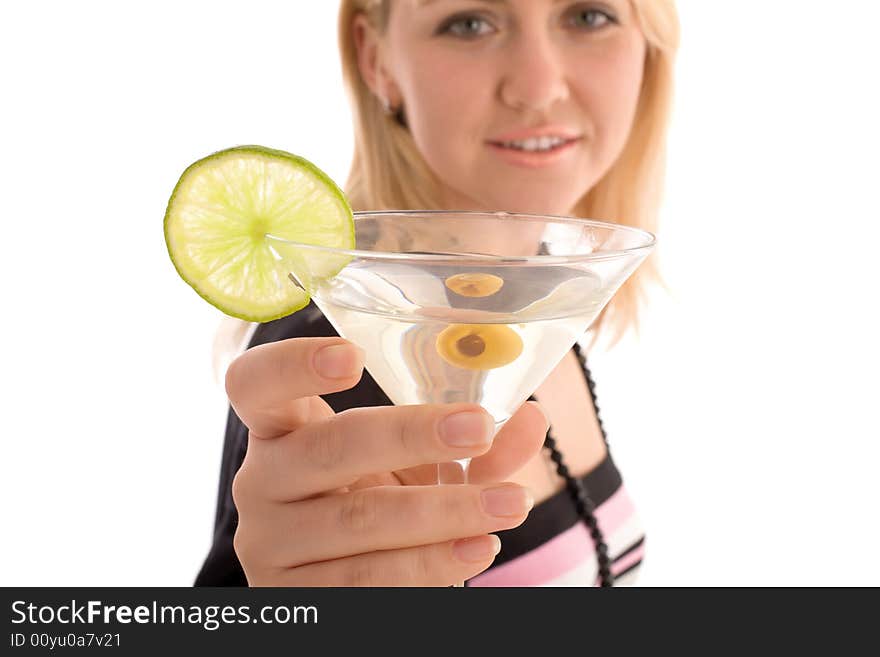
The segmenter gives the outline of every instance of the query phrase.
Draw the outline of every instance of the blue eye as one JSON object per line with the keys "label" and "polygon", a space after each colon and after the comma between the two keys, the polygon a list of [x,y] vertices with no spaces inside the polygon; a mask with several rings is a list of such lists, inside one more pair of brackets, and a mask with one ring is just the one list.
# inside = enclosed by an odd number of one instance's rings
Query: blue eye
{"label": "blue eye", "polygon": [[493,29],[491,25],[484,19],[475,15],[464,15],[451,18],[440,27],[437,32],[439,34],[448,34],[462,38],[472,38],[484,35],[490,33]]}

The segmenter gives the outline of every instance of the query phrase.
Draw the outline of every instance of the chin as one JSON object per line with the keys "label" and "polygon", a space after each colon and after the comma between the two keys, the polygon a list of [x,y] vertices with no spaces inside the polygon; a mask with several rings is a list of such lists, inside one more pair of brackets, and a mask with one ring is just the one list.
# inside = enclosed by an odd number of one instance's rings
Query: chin
{"label": "chin", "polygon": [[500,200],[491,209],[497,211],[505,211],[526,214],[549,215],[570,215],[581,197],[570,194],[564,194],[556,190],[551,190],[543,188],[528,194],[523,194],[520,188],[516,194],[499,195],[494,198]]}

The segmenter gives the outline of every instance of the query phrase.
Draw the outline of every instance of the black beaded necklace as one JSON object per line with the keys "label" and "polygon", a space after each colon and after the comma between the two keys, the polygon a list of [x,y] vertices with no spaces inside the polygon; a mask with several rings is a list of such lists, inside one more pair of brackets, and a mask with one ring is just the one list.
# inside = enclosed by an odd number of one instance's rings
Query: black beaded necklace
{"label": "black beaded necklace", "polygon": [[[601,587],[612,587],[614,583],[614,577],[611,571],[611,562],[604,536],[595,516],[595,506],[581,480],[573,476],[564,462],[562,454],[557,447],[557,443],[550,426],[547,432],[543,446],[548,450],[557,472],[566,481],[566,489],[572,498],[578,514],[588,527],[594,544],[597,557]],[[607,436],[599,414],[599,409],[596,403],[595,384],[580,345],[576,342],[573,348],[577,356],[586,380],[593,404],[602,437],[607,447]],[[533,395],[528,399],[536,400]]]}

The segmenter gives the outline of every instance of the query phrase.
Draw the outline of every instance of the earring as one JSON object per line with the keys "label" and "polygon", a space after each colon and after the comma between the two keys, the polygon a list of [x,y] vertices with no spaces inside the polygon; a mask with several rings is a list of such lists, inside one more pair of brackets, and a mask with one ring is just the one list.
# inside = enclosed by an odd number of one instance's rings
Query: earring
{"label": "earring", "polygon": [[389,99],[384,96],[379,96],[378,99],[385,115],[393,118],[394,121],[403,127],[407,127],[407,123],[405,117],[402,103],[396,107],[392,107]]}

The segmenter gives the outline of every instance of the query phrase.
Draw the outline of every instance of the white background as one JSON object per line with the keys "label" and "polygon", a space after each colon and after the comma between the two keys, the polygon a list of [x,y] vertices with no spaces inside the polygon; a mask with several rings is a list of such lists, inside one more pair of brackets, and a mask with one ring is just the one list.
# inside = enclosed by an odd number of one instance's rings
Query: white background
{"label": "white background", "polygon": [[[339,181],[345,180],[351,149],[349,114],[337,71],[334,2],[275,2],[5,2],[0,9],[0,184],[2,188],[2,440],[0,585],[189,585],[210,544],[226,406],[222,390],[212,379],[210,349],[219,315],[178,279],[166,255],[161,226],[166,200],[186,164],[219,148],[244,143],[262,143],[306,155]],[[877,465],[880,458],[877,251],[879,241],[877,72],[880,5],[865,0],[817,1],[773,0],[756,5],[700,0],[680,0],[683,36],[666,205],[660,232],[660,262],[671,292],[656,294],[641,337],[593,359],[600,404],[614,452],[649,531],[648,555],[640,582],[646,585],[880,584]]]}

